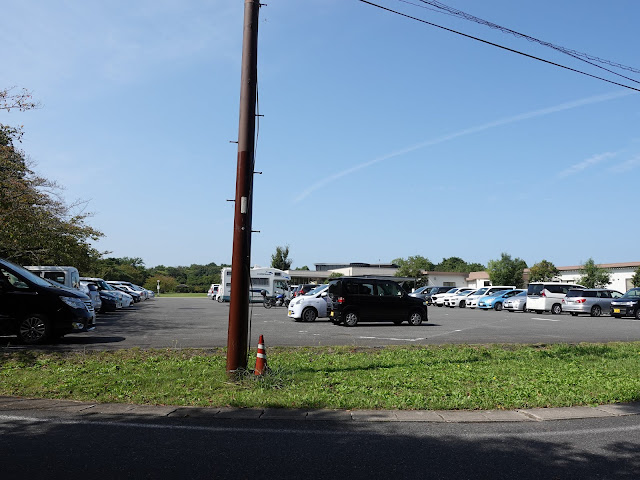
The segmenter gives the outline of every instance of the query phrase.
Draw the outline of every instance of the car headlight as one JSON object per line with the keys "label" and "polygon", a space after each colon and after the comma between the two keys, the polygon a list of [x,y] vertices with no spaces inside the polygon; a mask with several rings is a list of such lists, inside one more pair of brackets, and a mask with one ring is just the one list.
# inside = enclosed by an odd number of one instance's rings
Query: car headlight
{"label": "car headlight", "polygon": [[62,297],[59,297],[64,303],[73,308],[82,309],[86,309],[86,306],[82,300],[78,298],[74,297],[60,296]]}

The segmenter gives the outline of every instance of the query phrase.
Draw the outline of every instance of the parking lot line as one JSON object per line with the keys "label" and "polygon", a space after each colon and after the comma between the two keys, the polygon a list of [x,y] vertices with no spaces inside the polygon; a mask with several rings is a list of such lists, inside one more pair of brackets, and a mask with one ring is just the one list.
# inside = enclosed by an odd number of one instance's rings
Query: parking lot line
{"label": "parking lot line", "polygon": [[553,319],[541,318],[533,317],[530,319],[534,320],[545,321],[554,322],[558,322],[561,320],[557,319]]}

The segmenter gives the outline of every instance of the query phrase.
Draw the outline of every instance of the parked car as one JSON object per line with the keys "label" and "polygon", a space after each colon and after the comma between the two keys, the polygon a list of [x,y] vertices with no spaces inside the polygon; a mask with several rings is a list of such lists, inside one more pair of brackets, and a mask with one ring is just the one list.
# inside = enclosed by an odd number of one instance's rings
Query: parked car
{"label": "parked car", "polygon": [[562,301],[565,297],[568,291],[572,289],[584,289],[584,286],[567,283],[551,282],[534,282],[529,284],[527,296],[527,310],[534,311],[539,314],[549,310],[553,314],[560,314],[562,311]]}
{"label": "parked car", "polygon": [[473,309],[477,307],[477,303],[480,297],[491,295],[500,291],[504,291],[511,290],[515,289],[515,286],[488,286],[486,287],[482,287],[475,292],[474,294],[467,297],[466,306],[469,308]]}
{"label": "parked car", "polygon": [[444,306],[447,306],[451,308],[459,307],[460,308],[465,308],[468,296],[473,294],[477,290],[471,289],[461,289],[456,293],[452,295],[444,297]]}
{"label": "parked car", "polygon": [[121,301],[117,295],[105,290],[98,290],[101,299],[102,305],[101,309],[98,313],[102,313],[116,311],[118,308],[122,308],[122,304]]}
{"label": "parked car", "polygon": [[[148,297],[148,290],[144,289],[144,288],[127,281],[106,281],[111,285],[124,290],[127,293],[131,294],[132,292],[138,295],[140,300],[146,300]],[[134,297],[134,301],[137,301],[136,296],[132,295]]]}
{"label": "parked car", "polygon": [[122,291],[117,289],[113,286],[107,283],[104,279],[95,277],[80,277],[80,281],[89,281],[95,283],[98,287],[100,291],[106,291],[114,295],[118,298],[119,308],[127,307],[133,304],[133,297],[130,295]]}
{"label": "parked car", "polygon": [[79,290],[91,298],[94,311],[94,315],[102,309],[102,300],[100,296],[99,291],[96,285],[92,283],[88,282],[79,282]]}
{"label": "parked car", "polygon": [[419,288],[415,291],[408,295],[427,301],[429,305],[433,302],[431,300],[434,294],[435,295],[447,292],[454,287],[448,286],[425,286]]}
{"label": "parked car", "polygon": [[300,285],[296,285],[292,291],[291,292],[291,298],[294,298],[298,296],[303,295],[318,287],[318,285],[316,284],[302,284]]}
{"label": "parked car", "polygon": [[523,289],[523,291],[505,300],[503,306],[503,310],[506,310],[510,312],[519,311],[525,312],[527,303],[527,291]]}
{"label": "parked car", "polygon": [[24,268],[39,276],[48,280],[52,280],[69,288],[73,288],[80,289],[79,280],[79,273],[77,268],[69,266],[25,266]]}
{"label": "parked car", "polygon": [[526,293],[526,290],[522,289],[515,289],[513,290],[503,290],[492,294],[488,296],[481,297],[477,302],[477,308],[486,310],[493,309],[497,311],[501,311],[503,309],[504,303],[506,300],[517,295],[521,293]]}
{"label": "parked car", "polygon": [[328,317],[332,309],[332,302],[327,292],[328,284],[318,285],[318,286],[306,294],[296,297],[289,303],[288,310],[288,317],[292,318],[296,321],[301,321],[309,322],[314,321],[319,317]]}
{"label": "parked car", "polygon": [[91,299],[79,290],[63,286],[44,279],[20,266],[0,258],[0,335],[17,335],[20,341],[27,344],[36,344],[43,343],[52,338],[70,333],[87,331],[95,329],[95,318]]}
{"label": "parked car", "polygon": [[611,304],[612,300],[621,298],[623,294],[617,291],[608,289],[579,289],[577,290],[569,290],[562,302],[562,310],[568,312],[573,316],[581,314],[589,314],[594,317],[602,316],[602,313],[609,314],[611,309]]}
{"label": "parked car", "polygon": [[625,317],[634,317],[640,320],[640,288],[632,288],[618,299],[613,299],[611,302],[611,315],[616,318]]}
{"label": "parked car", "polygon": [[448,296],[452,296],[460,291],[470,291],[474,288],[460,287],[453,287],[445,292],[434,295],[432,295],[431,299],[431,303],[439,307],[444,306],[444,301]]}
{"label": "parked car", "polygon": [[410,325],[417,326],[428,319],[426,302],[410,296],[393,280],[363,277],[340,277],[329,281],[328,292],[333,304],[333,308],[329,316],[335,324],[343,324],[350,327],[354,326],[361,322],[369,322],[388,321],[398,325],[406,320]]}
{"label": "parked car", "polygon": [[216,300],[216,296],[219,288],[221,286],[218,284],[211,284],[211,285],[207,293],[207,296],[211,298],[212,300]]}

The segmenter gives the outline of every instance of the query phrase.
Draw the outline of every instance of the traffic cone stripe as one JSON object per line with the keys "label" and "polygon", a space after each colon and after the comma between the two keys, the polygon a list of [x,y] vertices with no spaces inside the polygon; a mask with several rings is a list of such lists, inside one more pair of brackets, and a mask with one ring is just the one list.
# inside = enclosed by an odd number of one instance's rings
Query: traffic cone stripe
{"label": "traffic cone stripe", "polygon": [[263,335],[260,335],[259,340],[256,358],[256,364],[254,372],[255,375],[262,375],[266,367],[267,362],[266,357],[266,351],[265,351]]}

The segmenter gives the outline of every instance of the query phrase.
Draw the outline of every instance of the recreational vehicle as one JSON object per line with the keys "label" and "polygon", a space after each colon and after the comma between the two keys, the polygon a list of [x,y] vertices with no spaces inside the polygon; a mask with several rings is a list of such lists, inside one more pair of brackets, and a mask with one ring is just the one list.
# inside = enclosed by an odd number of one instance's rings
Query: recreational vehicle
{"label": "recreational vehicle", "polygon": [[[250,295],[249,297],[251,302],[262,302],[263,298],[260,291],[264,290],[267,296],[274,296],[283,293],[289,298],[290,292],[289,282],[291,279],[290,275],[281,270],[273,268],[263,268],[257,267],[250,270]],[[216,295],[216,299],[220,302],[227,302],[230,300],[231,282],[231,267],[224,267],[221,272],[221,282]]]}

